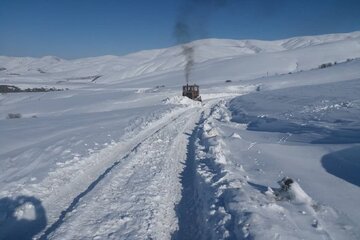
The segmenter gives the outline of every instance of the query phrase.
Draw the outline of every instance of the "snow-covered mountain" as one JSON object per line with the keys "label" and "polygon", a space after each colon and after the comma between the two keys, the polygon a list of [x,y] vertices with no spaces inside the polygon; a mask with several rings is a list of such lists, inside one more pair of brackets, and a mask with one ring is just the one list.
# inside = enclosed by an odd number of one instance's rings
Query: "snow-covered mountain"
{"label": "snow-covered mountain", "polygon": [[[191,43],[195,50],[196,69],[217,67],[221,71],[210,79],[199,79],[195,77],[196,81],[206,83],[235,75],[228,70],[235,69],[241,71],[241,79],[260,77],[268,74],[279,74],[315,68],[322,63],[332,62],[343,62],[350,58],[358,58],[360,50],[360,31],[346,34],[334,34],[317,36],[301,37],[275,41],[210,39],[200,40]],[[83,78],[89,76],[103,76],[98,82],[117,81],[138,77],[158,75],[169,72],[183,69],[185,62],[180,45],[171,48],[143,51],[123,56],[106,56],[82,59],[66,60],[49,56],[41,58],[30,58],[0,57],[0,67],[7,69],[0,73],[25,75],[43,73],[45,81],[53,80],[58,81],[69,79]]]}
{"label": "snow-covered mountain", "polygon": [[301,37],[274,41],[207,39],[189,43],[195,48],[195,64],[190,76],[191,82],[199,83],[203,104],[181,96],[185,62],[181,46],[139,52],[123,56],[107,56],[70,60],[50,56],[41,58],[15,57],[0,57],[0,85],[13,85],[22,89],[37,87],[67,89],[63,91],[6,93],[0,95],[0,239],[160,239],[360,239],[358,202],[360,198],[358,157],[360,140],[360,32]]}

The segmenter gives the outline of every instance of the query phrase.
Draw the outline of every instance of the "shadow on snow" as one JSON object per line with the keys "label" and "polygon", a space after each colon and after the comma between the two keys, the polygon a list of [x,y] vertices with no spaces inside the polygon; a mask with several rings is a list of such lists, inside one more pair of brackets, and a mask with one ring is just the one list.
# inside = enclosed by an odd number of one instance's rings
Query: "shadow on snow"
{"label": "shadow on snow", "polygon": [[0,240],[28,240],[32,239],[35,235],[41,232],[47,225],[47,221],[46,212],[40,200],[34,197],[28,196],[17,196],[19,197],[11,198],[7,197],[0,199]]}
{"label": "shadow on snow", "polygon": [[240,123],[247,124],[247,130],[253,131],[266,132],[288,133],[295,134],[308,134],[310,137],[309,143],[316,144],[341,144],[360,143],[360,126],[356,125],[351,126],[351,124],[347,123],[348,124],[346,128],[339,125],[343,123],[340,121],[336,121],[338,128],[332,129],[322,126],[311,124],[300,124],[292,122],[289,120],[279,119],[267,117],[249,116],[243,113],[236,113],[238,114],[233,116],[232,121]]}
{"label": "shadow on snow", "polygon": [[[228,231],[229,235],[223,239],[239,239],[240,234],[237,228],[242,226],[235,227],[235,223],[244,218],[248,217],[245,213],[238,215],[230,210],[229,203],[235,203],[234,199],[237,190],[230,188],[224,189],[221,194],[217,196],[217,183],[226,173],[222,173],[220,168],[213,160],[208,158],[202,159],[197,159],[196,154],[197,142],[202,132],[201,124],[204,122],[203,116],[189,137],[189,141],[187,147],[187,155],[184,169],[181,175],[182,191],[182,197],[179,203],[175,207],[179,222],[179,227],[178,231],[174,232],[171,239],[173,240],[212,239],[219,239],[218,233],[224,230],[217,229],[223,227]],[[206,169],[212,172],[213,176],[210,182],[205,182],[204,178],[198,175],[197,168],[201,165],[207,165]],[[218,223],[224,219],[222,213],[210,214],[211,209],[221,209],[224,209],[231,215],[230,220],[223,225]],[[201,145],[207,148],[207,144],[203,141]]]}
{"label": "shadow on snow", "polygon": [[[305,134],[309,136],[309,138],[305,138],[305,142],[313,144],[349,144],[360,143],[360,128],[357,123],[351,123],[347,122],[347,127],[339,126],[344,122],[340,121],[335,122],[338,128],[332,129],[326,127],[311,125],[302,125],[285,120],[265,117],[249,116],[245,114],[238,114],[233,117],[232,121],[242,123],[247,123],[248,125],[247,130],[256,131],[271,132],[300,134]],[[358,174],[360,171],[360,145],[343,150],[330,153],[322,157],[321,163],[327,172],[346,181],[355,185],[360,186],[360,175]],[[255,184],[249,183],[251,185],[261,191],[263,191],[262,187]]]}
{"label": "shadow on snow", "polygon": [[195,144],[199,129],[198,124],[189,137],[189,141],[187,147],[187,155],[184,169],[181,175],[182,191],[182,197],[179,203],[175,207],[177,214],[179,222],[179,228],[172,236],[172,240],[191,239],[196,239],[199,235],[199,221],[197,211],[198,208],[197,193],[195,186],[196,178],[195,149]]}
{"label": "shadow on snow", "polygon": [[323,166],[327,172],[348,182],[352,184],[356,185],[360,187],[360,174],[359,176],[360,168],[360,146],[355,146],[346,149],[334,152],[328,154],[323,156],[321,162]]}

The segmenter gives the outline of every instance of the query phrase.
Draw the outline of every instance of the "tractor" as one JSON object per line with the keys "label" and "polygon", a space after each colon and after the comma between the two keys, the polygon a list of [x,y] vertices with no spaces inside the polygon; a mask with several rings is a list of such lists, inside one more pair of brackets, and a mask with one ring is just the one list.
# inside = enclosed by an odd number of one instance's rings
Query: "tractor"
{"label": "tractor", "polygon": [[192,85],[187,84],[183,86],[183,89],[182,96],[185,96],[193,100],[198,101],[202,101],[201,97],[199,93],[199,86],[195,84],[193,85]]}

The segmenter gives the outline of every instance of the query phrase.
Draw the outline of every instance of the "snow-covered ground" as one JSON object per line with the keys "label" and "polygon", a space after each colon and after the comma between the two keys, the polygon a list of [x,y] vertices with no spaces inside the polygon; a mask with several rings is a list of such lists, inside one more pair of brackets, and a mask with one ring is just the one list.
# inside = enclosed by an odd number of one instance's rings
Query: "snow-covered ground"
{"label": "snow-covered ground", "polygon": [[[203,104],[180,96],[185,62],[180,46],[141,52],[119,57],[111,56],[72,60],[66,60],[55,57],[31,58],[0,57],[0,85],[13,85],[23,88],[39,87],[69,89],[64,91],[36,93],[10,93],[0,95],[0,239],[24,239],[33,237],[43,239],[360,239],[359,211],[360,187],[359,166],[360,144],[360,32],[303,37],[274,41],[206,39],[193,42],[195,50],[195,66],[190,79],[200,85]],[[277,181],[289,176],[293,182],[289,187]],[[332,64],[320,69],[320,64]],[[10,117],[20,113],[20,119]]]}

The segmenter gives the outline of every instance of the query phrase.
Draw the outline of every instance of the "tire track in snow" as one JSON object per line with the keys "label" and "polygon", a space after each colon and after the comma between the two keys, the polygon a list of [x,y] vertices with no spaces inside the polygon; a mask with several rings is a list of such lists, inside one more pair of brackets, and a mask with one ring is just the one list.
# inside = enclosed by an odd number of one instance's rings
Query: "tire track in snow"
{"label": "tire track in snow", "polygon": [[50,226],[46,229],[39,239],[45,240],[62,225],[67,215],[75,210],[82,198],[83,198],[88,194],[118,165],[123,162],[130,157],[133,153],[136,153],[137,149],[146,141],[180,118],[183,114],[179,114],[179,115],[160,128],[158,129],[135,145],[125,156],[120,159],[116,161],[101,174],[92,182],[89,185],[84,191],[80,193],[73,199],[68,207],[62,211],[58,219]]}
{"label": "tire track in snow", "polygon": [[187,150],[186,165],[181,175],[182,191],[182,199],[176,207],[177,215],[178,215],[179,227],[178,231],[175,232],[172,237],[173,240],[190,239],[199,239],[203,234],[201,227],[203,225],[201,215],[199,217],[199,209],[200,209],[197,190],[195,186],[197,180],[196,177],[196,149],[195,144],[198,137],[199,129],[199,125],[203,122],[203,118],[204,112],[202,112],[201,119],[192,133],[189,138],[189,141],[187,146]]}
{"label": "tire track in snow", "polygon": [[[208,136],[212,131],[209,124],[218,113],[219,106],[221,101],[212,104],[209,108],[205,109],[196,127],[190,136],[187,151],[186,167],[182,173],[181,180],[183,188],[182,195],[182,199],[176,207],[177,213],[179,220],[179,230],[173,234],[172,239],[175,240],[201,239],[238,239],[234,231],[234,221],[237,217],[229,210],[227,205],[233,194],[231,189],[220,189],[228,185],[225,179],[226,174],[219,165],[217,158],[221,157],[215,148],[222,146],[218,145],[217,134],[213,136]],[[203,136],[206,131],[206,137]]]}

